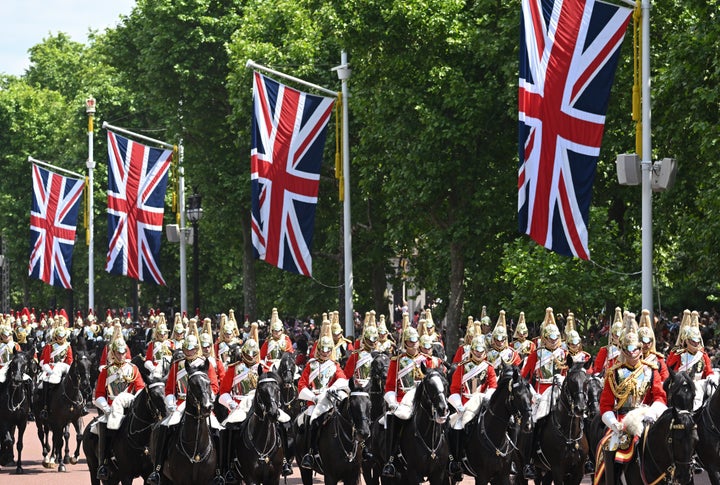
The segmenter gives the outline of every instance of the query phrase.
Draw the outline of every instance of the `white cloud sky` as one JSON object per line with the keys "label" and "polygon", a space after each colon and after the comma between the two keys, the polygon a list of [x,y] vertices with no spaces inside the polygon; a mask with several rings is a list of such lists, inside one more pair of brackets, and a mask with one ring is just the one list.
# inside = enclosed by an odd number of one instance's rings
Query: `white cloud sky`
{"label": "white cloud sky", "polygon": [[61,32],[68,34],[73,41],[86,43],[89,30],[102,31],[119,23],[121,15],[130,15],[136,0],[0,0],[0,73],[22,75],[29,66],[28,50],[35,45],[41,43],[43,39]]}

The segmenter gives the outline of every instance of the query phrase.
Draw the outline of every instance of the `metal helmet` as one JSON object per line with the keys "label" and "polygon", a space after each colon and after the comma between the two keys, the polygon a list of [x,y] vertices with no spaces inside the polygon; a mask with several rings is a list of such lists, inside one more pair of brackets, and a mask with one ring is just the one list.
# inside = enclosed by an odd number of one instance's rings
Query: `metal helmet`
{"label": "metal helmet", "polygon": [[620,337],[622,334],[624,329],[624,325],[622,321],[618,322],[614,322],[611,328],[611,334],[615,336],[616,337]]}
{"label": "metal helmet", "polygon": [[386,325],[384,322],[380,322],[377,326],[377,331],[378,335],[385,335],[389,333]]}
{"label": "metal helmet", "polygon": [[257,342],[253,338],[248,338],[243,345],[242,350],[243,359],[247,362],[251,362],[255,360],[259,355],[260,350]]}
{"label": "metal helmet", "polygon": [[366,327],[363,333],[363,337],[364,339],[370,341],[368,342],[374,343],[378,338],[378,330],[377,328],[372,326],[367,326],[369,327]]}
{"label": "metal helmet", "polygon": [[426,334],[421,336],[419,340],[421,348],[430,349],[432,348],[434,343],[434,339],[429,335]]}
{"label": "metal helmet", "polygon": [[408,327],[403,333],[403,342],[406,341],[416,342],[419,341],[419,336],[417,330],[413,327]]}
{"label": "metal helmet", "polygon": [[113,340],[110,345],[110,350],[114,352],[119,352],[119,353],[124,355],[126,353],[127,349],[127,345],[124,339],[120,338]]}
{"label": "metal helmet", "polygon": [[505,327],[497,327],[493,330],[492,335],[493,339],[496,340],[500,341],[507,340],[507,331]]}
{"label": "metal helmet", "polygon": [[213,344],[213,339],[211,334],[204,332],[200,334],[200,345],[205,348],[206,347],[211,347]]}
{"label": "metal helmet", "polygon": [[280,321],[275,321],[270,324],[270,327],[272,331],[282,331],[284,328],[284,326],[282,322]]}
{"label": "metal helmet", "polygon": [[158,336],[159,335],[167,335],[169,334],[169,330],[166,324],[165,323],[162,323],[158,324],[155,330]]}
{"label": "metal helmet", "polygon": [[192,335],[189,335],[184,339],[183,346],[182,345],[183,350],[190,350],[197,349],[199,345],[198,338],[194,335],[190,334]]}
{"label": "metal helmet", "polygon": [[621,336],[620,341],[620,347],[624,350],[629,350],[631,351],[640,347],[638,336],[637,332],[629,331],[631,332],[626,332]]}
{"label": "metal helmet", "polygon": [[184,334],[185,332],[185,328],[182,323],[183,322],[178,322],[174,324],[173,331],[176,334]]}
{"label": "metal helmet", "polygon": [[696,327],[689,327],[685,330],[684,341],[688,341],[690,340],[696,343],[701,343],[702,339],[700,330]]}
{"label": "metal helmet", "polygon": [[484,336],[480,335],[476,335],[472,340],[470,344],[470,349],[474,351],[480,351],[485,352],[486,350],[486,340]]}
{"label": "metal helmet", "polygon": [[334,342],[331,337],[325,336],[324,336],[319,339],[317,346],[317,349],[322,352],[326,352],[331,351],[334,347]]}
{"label": "metal helmet", "polygon": [[13,335],[12,334],[12,327],[11,329],[10,325],[0,325],[0,335],[9,336]]}
{"label": "metal helmet", "polygon": [[547,338],[553,340],[560,338],[560,332],[556,324],[551,324],[546,325],[543,329],[542,336],[543,338]]}
{"label": "metal helmet", "polygon": [[337,335],[342,334],[343,330],[341,325],[337,322],[334,322],[331,327],[331,331],[333,335]]}
{"label": "metal helmet", "polygon": [[55,339],[61,339],[66,337],[67,335],[67,331],[65,327],[64,326],[60,326],[55,329],[55,330],[53,335]]}
{"label": "metal helmet", "polygon": [[579,334],[576,330],[571,330],[566,334],[567,342],[570,344],[577,344],[581,343],[581,338]]}

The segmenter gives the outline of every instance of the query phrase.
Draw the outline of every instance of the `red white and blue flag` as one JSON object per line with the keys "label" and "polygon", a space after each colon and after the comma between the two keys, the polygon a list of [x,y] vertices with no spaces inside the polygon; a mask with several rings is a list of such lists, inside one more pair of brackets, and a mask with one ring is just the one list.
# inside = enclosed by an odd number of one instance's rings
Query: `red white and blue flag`
{"label": "red white and blue flag", "polygon": [[108,230],[109,246],[105,268],[108,273],[125,275],[134,279],[165,285],[158,263],[161,241],[167,180],[173,154],[172,150],[149,147],[108,131]]}
{"label": "red white and blue flag", "polygon": [[326,136],[326,130],[335,99],[303,93],[256,72],[254,76],[253,90],[254,106],[252,124],[251,176],[252,192],[252,234],[255,257],[284,270],[308,276],[312,275],[312,262],[311,251],[321,165]]}
{"label": "red white and blue flag", "polygon": [[589,209],[609,97],[622,43],[631,13],[630,9],[592,0],[522,0],[519,96],[519,149],[518,206],[519,229],[541,245],[560,254],[589,259],[588,236]]}
{"label": "red white and blue flag", "polygon": [[50,285],[71,289],[71,269],[80,199],[84,188],[85,181],[60,175],[33,164],[32,173],[33,188],[30,218],[30,247],[29,276],[41,280]]}

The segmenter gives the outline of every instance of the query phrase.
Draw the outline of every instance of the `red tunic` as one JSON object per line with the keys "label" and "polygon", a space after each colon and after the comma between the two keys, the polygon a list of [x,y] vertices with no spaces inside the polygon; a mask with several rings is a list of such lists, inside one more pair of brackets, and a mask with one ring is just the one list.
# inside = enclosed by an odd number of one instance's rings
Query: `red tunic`
{"label": "red tunic", "polygon": [[[315,376],[311,376],[315,362],[320,362],[316,359],[311,359],[305,367],[298,382],[298,395],[304,388],[309,388],[313,390],[320,390],[323,388],[318,386],[318,379],[315,379]],[[326,363],[330,362],[334,364],[334,369],[331,370],[332,374],[325,387],[331,386],[337,379],[347,379],[346,375],[341,367],[337,362],[330,360],[320,363],[321,366],[327,365],[331,365]],[[314,405],[314,402],[308,402],[308,405]]]}
{"label": "red tunic", "polygon": [[[106,344],[103,349],[100,360],[99,365],[102,366],[106,366],[107,364],[108,345]],[[130,348],[126,346],[126,351],[124,356],[125,360],[131,360],[132,358],[131,351],[130,353]]]}
{"label": "red tunic", "polygon": [[[177,391],[177,383],[178,363],[181,361],[174,361],[171,366],[167,377],[165,391],[165,395],[176,395],[178,405],[184,401],[184,397],[178,396]],[[210,380],[212,392],[217,395],[219,391],[219,385],[216,372],[213,366],[209,364],[207,373]]]}
{"label": "red tunic", "polygon": [[[460,394],[462,401],[462,405],[466,404],[469,399],[466,395],[463,383],[463,377],[465,373],[465,365],[458,366],[453,374],[450,389],[450,394]],[[479,390],[480,392],[485,393],[489,389],[497,389],[497,379],[496,374],[492,365],[488,364],[487,367],[486,376],[483,378]]]}
{"label": "red tunic", "polygon": [[[684,350],[676,353],[672,353],[668,356],[667,363],[667,367],[677,372],[683,364],[682,357],[686,352]],[[711,361],[707,353],[702,350],[697,350],[703,355],[698,360],[696,364],[691,367],[695,367],[699,362],[703,362],[702,374],[701,378],[706,378],[713,373]]]}
{"label": "red tunic", "polygon": [[[46,344],[42,352],[40,360],[40,365],[48,364],[53,365],[55,360],[51,357],[52,351],[52,344]],[[71,365],[73,361],[72,347],[68,345],[66,355],[63,362],[69,365]]]}
{"label": "red tunic", "polygon": [[[103,367],[100,372],[95,390],[95,399],[103,397],[107,400],[108,404],[112,404],[113,398],[108,395],[106,382],[107,376],[107,367]],[[140,390],[142,390],[145,386],[144,382],[138,368],[133,364],[128,362],[126,365],[130,365],[133,369],[132,378],[127,384],[126,392],[135,393]]]}
{"label": "red tunic", "polygon": [[436,368],[436,361],[430,356],[419,353],[414,357],[411,357],[404,353],[391,359],[386,380],[385,389],[386,393],[391,391],[396,392],[396,398],[398,402],[404,397],[405,393],[401,386],[398,386],[398,360],[402,358],[403,356],[413,358],[416,362],[416,368],[420,366],[420,360],[424,359],[427,368]]}
{"label": "red tunic", "polygon": [[[661,402],[667,405],[667,396],[663,388],[661,379],[657,372],[652,372],[652,383],[648,388],[642,401],[643,404],[650,405],[654,402]],[[600,397],[599,406],[601,415],[608,411],[615,411],[616,397],[611,389],[610,376],[606,375],[604,383],[604,387]],[[617,418],[621,420],[622,414]]]}

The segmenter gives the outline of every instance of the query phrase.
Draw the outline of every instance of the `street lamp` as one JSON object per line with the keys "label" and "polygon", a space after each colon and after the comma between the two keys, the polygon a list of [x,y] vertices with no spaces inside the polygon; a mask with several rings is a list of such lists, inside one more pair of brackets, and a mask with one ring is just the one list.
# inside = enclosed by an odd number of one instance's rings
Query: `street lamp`
{"label": "street lamp", "polygon": [[197,310],[200,306],[199,287],[199,238],[198,223],[202,217],[203,213],[201,205],[201,195],[197,193],[196,187],[193,194],[188,197],[188,204],[186,212],[187,218],[193,226],[193,277],[194,305]]}

